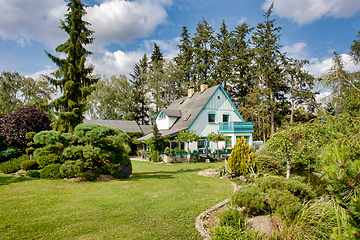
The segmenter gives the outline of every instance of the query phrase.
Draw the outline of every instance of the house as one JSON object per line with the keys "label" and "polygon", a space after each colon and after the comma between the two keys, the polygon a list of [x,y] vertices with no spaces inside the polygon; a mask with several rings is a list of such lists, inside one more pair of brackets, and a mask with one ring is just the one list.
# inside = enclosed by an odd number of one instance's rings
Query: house
{"label": "house", "polygon": [[[206,137],[212,132],[225,134],[229,137],[228,141],[219,143],[218,149],[232,148],[236,143],[237,137],[245,137],[251,146],[253,142],[252,134],[254,131],[252,122],[245,122],[221,85],[216,86],[209,88],[207,84],[202,84],[200,92],[195,92],[193,87],[188,90],[188,96],[174,101],[167,107],[159,110],[155,118],[156,123],[162,136],[175,136],[181,131],[186,130],[193,131],[202,136],[203,140],[191,143],[184,149],[195,150],[201,150],[207,147],[214,150],[218,147],[210,142],[207,142]],[[152,137],[152,132],[138,139],[145,140]],[[172,143],[171,148],[177,146]]]}

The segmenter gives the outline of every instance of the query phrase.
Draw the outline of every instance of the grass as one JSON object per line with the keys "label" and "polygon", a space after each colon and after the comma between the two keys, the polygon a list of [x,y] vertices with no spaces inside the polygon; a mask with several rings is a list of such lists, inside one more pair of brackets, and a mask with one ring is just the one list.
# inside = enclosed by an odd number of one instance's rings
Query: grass
{"label": "grass", "polygon": [[[232,190],[232,185],[224,180],[196,175],[194,172],[208,168],[210,164],[204,163],[186,163],[170,165],[164,165],[133,161],[133,177],[129,179],[104,182],[72,182],[60,180],[27,179],[0,175],[0,239],[200,239],[200,234],[195,230],[194,223],[196,216],[204,210],[229,197]],[[222,163],[211,164],[217,166]]]}

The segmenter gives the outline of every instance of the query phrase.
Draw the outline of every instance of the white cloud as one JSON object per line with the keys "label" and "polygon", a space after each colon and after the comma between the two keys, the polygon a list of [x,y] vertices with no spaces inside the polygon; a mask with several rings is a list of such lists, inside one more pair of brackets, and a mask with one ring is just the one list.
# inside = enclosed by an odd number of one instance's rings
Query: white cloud
{"label": "white cloud", "polygon": [[[333,64],[332,59],[332,57],[321,60],[317,58],[315,58],[311,59],[309,64],[303,67],[316,77],[320,77],[321,75],[325,74],[329,71]],[[351,56],[347,54],[341,54],[342,60],[344,61],[345,65],[344,64],[345,70],[352,72],[356,71],[360,71],[360,65],[356,65],[351,59]]]}
{"label": "white cloud", "polygon": [[26,45],[32,40],[42,41],[48,43],[53,43],[57,44],[63,40],[66,35],[64,32],[59,29],[60,20],[66,12],[66,3],[62,0],[54,0],[50,1],[46,0],[0,0],[0,38],[10,40],[16,41],[21,45]]}
{"label": "white cloud", "polygon": [[55,69],[51,66],[46,64],[45,69],[44,69],[35,73],[24,76],[26,77],[30,77],[34,79],[40,79],[42,75],[49,75],[56,70],[57,69]]}
{"label": "white cloud", "polygon": [[285,46],[282,48],[282,52],[287,53],[287,57],[293,58],[296,59],[306,59],[308,55],[308,54],[306,50],[307,44],[303,42],[299,42],[294,44]]}
{"label": "white cloud", "polygon": [[328,101],[330,96],[331,96],[331,92],[326,91],[321,93],[320,93],[315,96],[315,98],[316,102],[326,102]]}
{"label": "white cloud", "polygon": [[114,0],[108,0],[99,5],[95,5],[87,9],[87,15],[85,15],[84,19],[91,23],[91,29],[95,31],[94,38],[95,36],[96,41],[102,45],[106,45],[110,43],[118,43],[123,44],[139,37],[145,37],[152,33],[158,25],[166,23],[167,17],[167,13],[165,7],[172,4],[172,0],[140,0],[136,1]]}
{"label": "white cloud", "polygon": [[[314,21],[324,17],[345,18],[351,17],[360,12],[360,0],[299,0],[295,1],[283,0],[275,0],[274,7],[274,12],[281,17],[288,18],[292,19],[300,25],[308,24]],[[264,11],[268,9],[274,0],[265,0],[263,7]]]}

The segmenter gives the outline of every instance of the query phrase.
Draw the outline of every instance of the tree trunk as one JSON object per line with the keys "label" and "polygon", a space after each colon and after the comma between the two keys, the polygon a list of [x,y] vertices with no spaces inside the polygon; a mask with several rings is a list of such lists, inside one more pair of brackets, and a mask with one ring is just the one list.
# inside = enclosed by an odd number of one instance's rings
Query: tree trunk
{"label": "tree trunk", "polygon": [[273,97],[273,93],[271,89],[270,94],[270,101],[271,107],[270,105],[271,111],[271,136],[273,135],[275,131],[274,126],[274,108],[273,106],[274,102]]}
{"label": "tree trunk", "polygon": [[290,177],[290,170],[291,168],[290,161],[288,158],[287,163],[287,167],[286,178],[289,179]]}

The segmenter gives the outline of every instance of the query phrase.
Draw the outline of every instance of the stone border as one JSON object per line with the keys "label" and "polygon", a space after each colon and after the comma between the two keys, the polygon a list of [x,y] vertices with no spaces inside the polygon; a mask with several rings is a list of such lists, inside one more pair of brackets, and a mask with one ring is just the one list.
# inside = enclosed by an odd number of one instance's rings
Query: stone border
{"label": "stone border", "polygon": [[[195,226],[196,230],[200,233],[203,238],[204,236],[204,240],[211,240],[211,238],[209,234],[204,227],[203,224],[202,218],[212,212],[222,207],[228,203],[231,200],[227,199],[223,201],[210,208],[204,211],[198,215],[195,221]],[[234,191],[233,189],[233,193],[237,191],[239,188],[239,186],[233,182],[226,179],[225,180],[229,182],[233,185]],[[223,177],[222,179],[224,179]]]}

